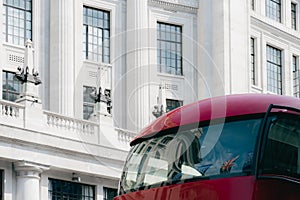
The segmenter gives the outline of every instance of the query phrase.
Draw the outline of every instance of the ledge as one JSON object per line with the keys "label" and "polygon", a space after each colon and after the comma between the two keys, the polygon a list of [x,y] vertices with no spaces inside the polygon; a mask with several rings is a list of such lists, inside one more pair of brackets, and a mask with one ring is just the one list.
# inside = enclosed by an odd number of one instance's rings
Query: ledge
{"label": "ledge", "polygon": [[197,0],[148,0],[148,5],[162,8],[166,10],[174,11],[175,12],[179,11],[180,12],[184,12],[188,13],[197,14],[197,12],[199,7],[198,3],[199,4]]}

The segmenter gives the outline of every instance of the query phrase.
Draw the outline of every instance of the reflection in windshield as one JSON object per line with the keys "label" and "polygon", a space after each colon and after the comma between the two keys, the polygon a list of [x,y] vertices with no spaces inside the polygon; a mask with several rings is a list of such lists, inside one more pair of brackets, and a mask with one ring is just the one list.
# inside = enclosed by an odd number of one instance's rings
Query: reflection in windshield
{"label": "reflection in windshield", "polygon": [[245,173],[250,173],[252,168],[254,146],[261,119],[250,119],[252,120],[234,121],[191,129],[150,139],[134,146],[131,150],[125,165],[121,185],[121,192],[133,191],[142,187],[149,187],[155,185],[169,183],[200,177],[209,177],[222,174]]}

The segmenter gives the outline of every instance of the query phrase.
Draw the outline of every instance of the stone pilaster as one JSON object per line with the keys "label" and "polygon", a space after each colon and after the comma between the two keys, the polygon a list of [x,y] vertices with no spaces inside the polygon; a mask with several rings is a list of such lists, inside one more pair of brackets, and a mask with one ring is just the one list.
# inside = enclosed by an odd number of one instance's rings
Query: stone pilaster
{"label": "stone pilaster", "polygon": [[64,115],[70,116],[74,116],[74,64],[75,66],[74,59],[74,23],[74,5],[76,1],[70,0],[51,0],[50,7],[51,8],[50,15],[50,86],[49,84],[50,92],[50,110]]}
{"label": "stone pilaster", "polygon": [[137,131],[144,127],[145,125],[149,123],[149,117],[151,116],[152,108],[149,103],[150,83],[150,76],[149,55],[149,30],[150,32],[148,21],[148,6],[147,1],[136,0],[127,1],[127,35],[126,72],[126,77],[127,95],[126,99],[127,113],[127,128],[133,131]]}

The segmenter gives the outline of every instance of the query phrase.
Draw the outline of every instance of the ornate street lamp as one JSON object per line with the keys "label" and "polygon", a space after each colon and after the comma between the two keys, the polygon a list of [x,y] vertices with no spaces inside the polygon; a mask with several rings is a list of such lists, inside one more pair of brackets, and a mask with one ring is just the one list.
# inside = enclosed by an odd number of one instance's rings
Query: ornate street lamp
{"label": "ornate street lamp", "polygon": [[152,112],[153,115],[157,118],[164,114],[165,113],[163,108],[162,99],[162,86],[160,83],[159,87],[159,91],[157,99],[157,103],[158,104],[154,105],[154,110]]}
{"label": "ornate street lamp", "polygon": [[31,40],[27,40],[25,44],[25,49],[24,66],[20,67],[21,66],[18,67],[16,72],[15,73],[15,77],[22,83],[21,86],[21,92],[18,99],[15,101],[18,103],[26,101],[32,102],[36,102],[41,103],[39,98],[37,85],[41,84],[42,83],[38,72],[35,68],[33,64],[34,62],[34,57],[33,53],[32,42]]}
{"label": "ornate street lamp", "polygon": [[96,120],[100,119],[100,114],[104,115],[105,117],[107,114],[111,114],[112,105],[111,104],[111,90],[107,89],[104,90],[104,94],[102,91],[101,82],[101,66],[99,66],[97,70],[97,75],[96,86],[95,90],[91,93],[90,92],[90,97],[94,100],[95,104],[94,107],[94,111],[91,116],[92,116],[91,119]]}
{"label": "ornate street lamp", "polygon": [[22,84],[27,82],[34,83],[36,85],[42,84],[41,83],[41,81],[39,77],[38,78],[39,74],[37,70],[36,72],[33,67],[32,72],[32,74],[29,73],[29,68],[28,66],[22,68],[20,66],[16,69],[18,70],[15,74],[15,76]]}

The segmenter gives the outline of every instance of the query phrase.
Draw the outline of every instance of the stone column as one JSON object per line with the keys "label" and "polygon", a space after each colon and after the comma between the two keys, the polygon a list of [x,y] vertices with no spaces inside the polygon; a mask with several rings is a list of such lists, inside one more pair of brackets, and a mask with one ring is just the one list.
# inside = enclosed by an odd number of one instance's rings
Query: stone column
{"label": "stone column", "polygon": [[49,169],[49,167],[37,164],[24,161],[19,161],[14,163],[14,168],[17,174],[17,184],[16,193],[17,191],[16,199],[19,200],[39,200],[40,198],[40,174],[44,171]]}

